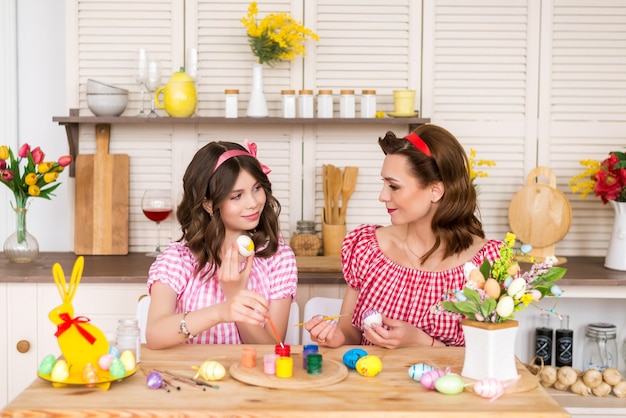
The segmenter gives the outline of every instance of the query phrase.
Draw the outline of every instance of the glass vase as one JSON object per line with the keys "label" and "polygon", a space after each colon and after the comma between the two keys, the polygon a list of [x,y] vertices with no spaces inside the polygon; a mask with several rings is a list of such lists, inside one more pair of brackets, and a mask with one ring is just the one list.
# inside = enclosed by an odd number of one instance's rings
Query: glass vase
{"label": "glass vase", "polygon": [[27,231],[26,221],[27,215],[27,208],[19,207],[14,209],[16,216],[16,231],[7,238],[4,243],[3,250],[5,255],[11,262],[18,263],[28,263],[33,261],[37,256],[39,252],[39,247],[37,239]]}
{"label": "glass vase", "polygon": [[268,108],[266,99],[264,94],[263,79],[263,65],[256,62],[253,66],[253,76],[252,89],[251,91],[247,109],[247,117],[268,117]]}

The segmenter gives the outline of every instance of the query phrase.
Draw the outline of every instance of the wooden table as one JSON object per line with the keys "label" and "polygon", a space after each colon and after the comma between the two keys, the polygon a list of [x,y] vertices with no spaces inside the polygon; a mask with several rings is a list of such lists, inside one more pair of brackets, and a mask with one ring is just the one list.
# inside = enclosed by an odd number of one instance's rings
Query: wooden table
{"label": "wooden table", "polygon": [[[427,390],[407,375],[408,366],[426,361],[459,372],[463,361],[463,348],[410,348],[391,350],[378,347],[364,347],[368,352],[382,358],[383,370],[377,377],[364,377],[351,369],[346,379],[333,385],[311,389],[284,390],[248,385],[233,379],[228,372],[225,378],[218,382],[219,389],[208,389],[204,392],[194,387],[183,385],[180,391],[151,390],[147,387],[142,370],[122,381],[113,383],[108,391],[80,386],[53,388],[50,383],[38,378],[0,412],[0,417],[70,417],[75,416],[178,417],[364,417],[448,417],[479,418],[494,417],[557,418],[570,416],[539,384],[529,391],[506,394],[492,402],[468,391],[452,396]],[[242,346],[232,345],[182,345],[170,349],[155,351],[143,347],[141,368],[148,370],[155,368],[164,369],[193,376],[192,366],[199,366],[204,360],[213,359],[220,361],[228,370],[232,364],[239,362]],[[325,359],[341,360],[343,354],[352,346],[335,349],[320,349]],[[294,367],[301,366],[301,346],[293,346]],[[256,346],[258,361],[264,353],[273,352],[273,345]],[[527,372],[524,366],[518,363],[519,372]]]}

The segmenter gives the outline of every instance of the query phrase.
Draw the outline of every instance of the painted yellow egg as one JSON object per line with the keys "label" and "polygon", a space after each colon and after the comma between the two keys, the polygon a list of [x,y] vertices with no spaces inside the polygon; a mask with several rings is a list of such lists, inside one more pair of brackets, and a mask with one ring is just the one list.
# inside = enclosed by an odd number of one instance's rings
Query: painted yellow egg
{"label": "painted yellow egg", "polygon": [[51,377],[53,381],[58,382],[62,382],[68,379],[69,375],[69,370],[68,365],[66,361],[60,358],[55,364],[51,372]]}
{"label": "painted yellow egg", "polygon": [[213,381],[222,379],[225,375],[225,370],[224,366],[220,363],[216,361],[209,360],[202,363],[201,367],[193,367],[197,372],[194,378],[198,378],[199,375],[204,379],[209,381]]}
{"label": "painted yellow egg", "polygon": [[127,350],[120,355],[120,360],[124,366],[126,371],[131,371],[135,369],[136,365],[136,360],[134,355],[131,351]]}
{"label": "painted yellow egg", "polygon": [[380,358],[374,355],[366,355],[358,360],[356,364],[356,369],[359,374],[363,376],[370,377],[376,376],[378,374],[382,371],[382,362]]}
{"label": "painted yellow egg", "polygon": [[497,300],[499,298],[501,291],[500,285],[495,279],[491,278],[490,278],[488,279],[487,279],[484,286],[484,290],[487,295]]}

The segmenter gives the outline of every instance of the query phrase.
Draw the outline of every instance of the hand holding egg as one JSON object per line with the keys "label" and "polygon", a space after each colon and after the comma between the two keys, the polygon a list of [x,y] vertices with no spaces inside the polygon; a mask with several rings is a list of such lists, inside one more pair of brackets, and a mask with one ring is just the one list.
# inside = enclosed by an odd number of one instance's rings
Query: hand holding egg
{"label": "hand holding egg", "polygon": [[365,312],[363,316],[362,322],[363,328],[369,328],[375,326],[381,326],[383,321],[381,313],[374,309],[372,309]]}

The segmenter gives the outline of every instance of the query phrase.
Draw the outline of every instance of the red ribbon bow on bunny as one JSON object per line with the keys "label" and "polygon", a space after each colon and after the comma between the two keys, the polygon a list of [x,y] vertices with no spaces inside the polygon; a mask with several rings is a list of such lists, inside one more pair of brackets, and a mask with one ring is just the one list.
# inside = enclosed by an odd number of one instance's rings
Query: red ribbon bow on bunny
{"label": "red ribbon bow on bunny", "polygon": [[65,313],[61,313],[59,316],[64,322],[58,325],[57,331],[54,335],[58,338],[61,334],[69,329],[73,325],[75,325],[80,334],[92,345],[97,339],[92,335],[79,324],[91,322],[89,318],[82,316],[71,318],[69,314]]}

